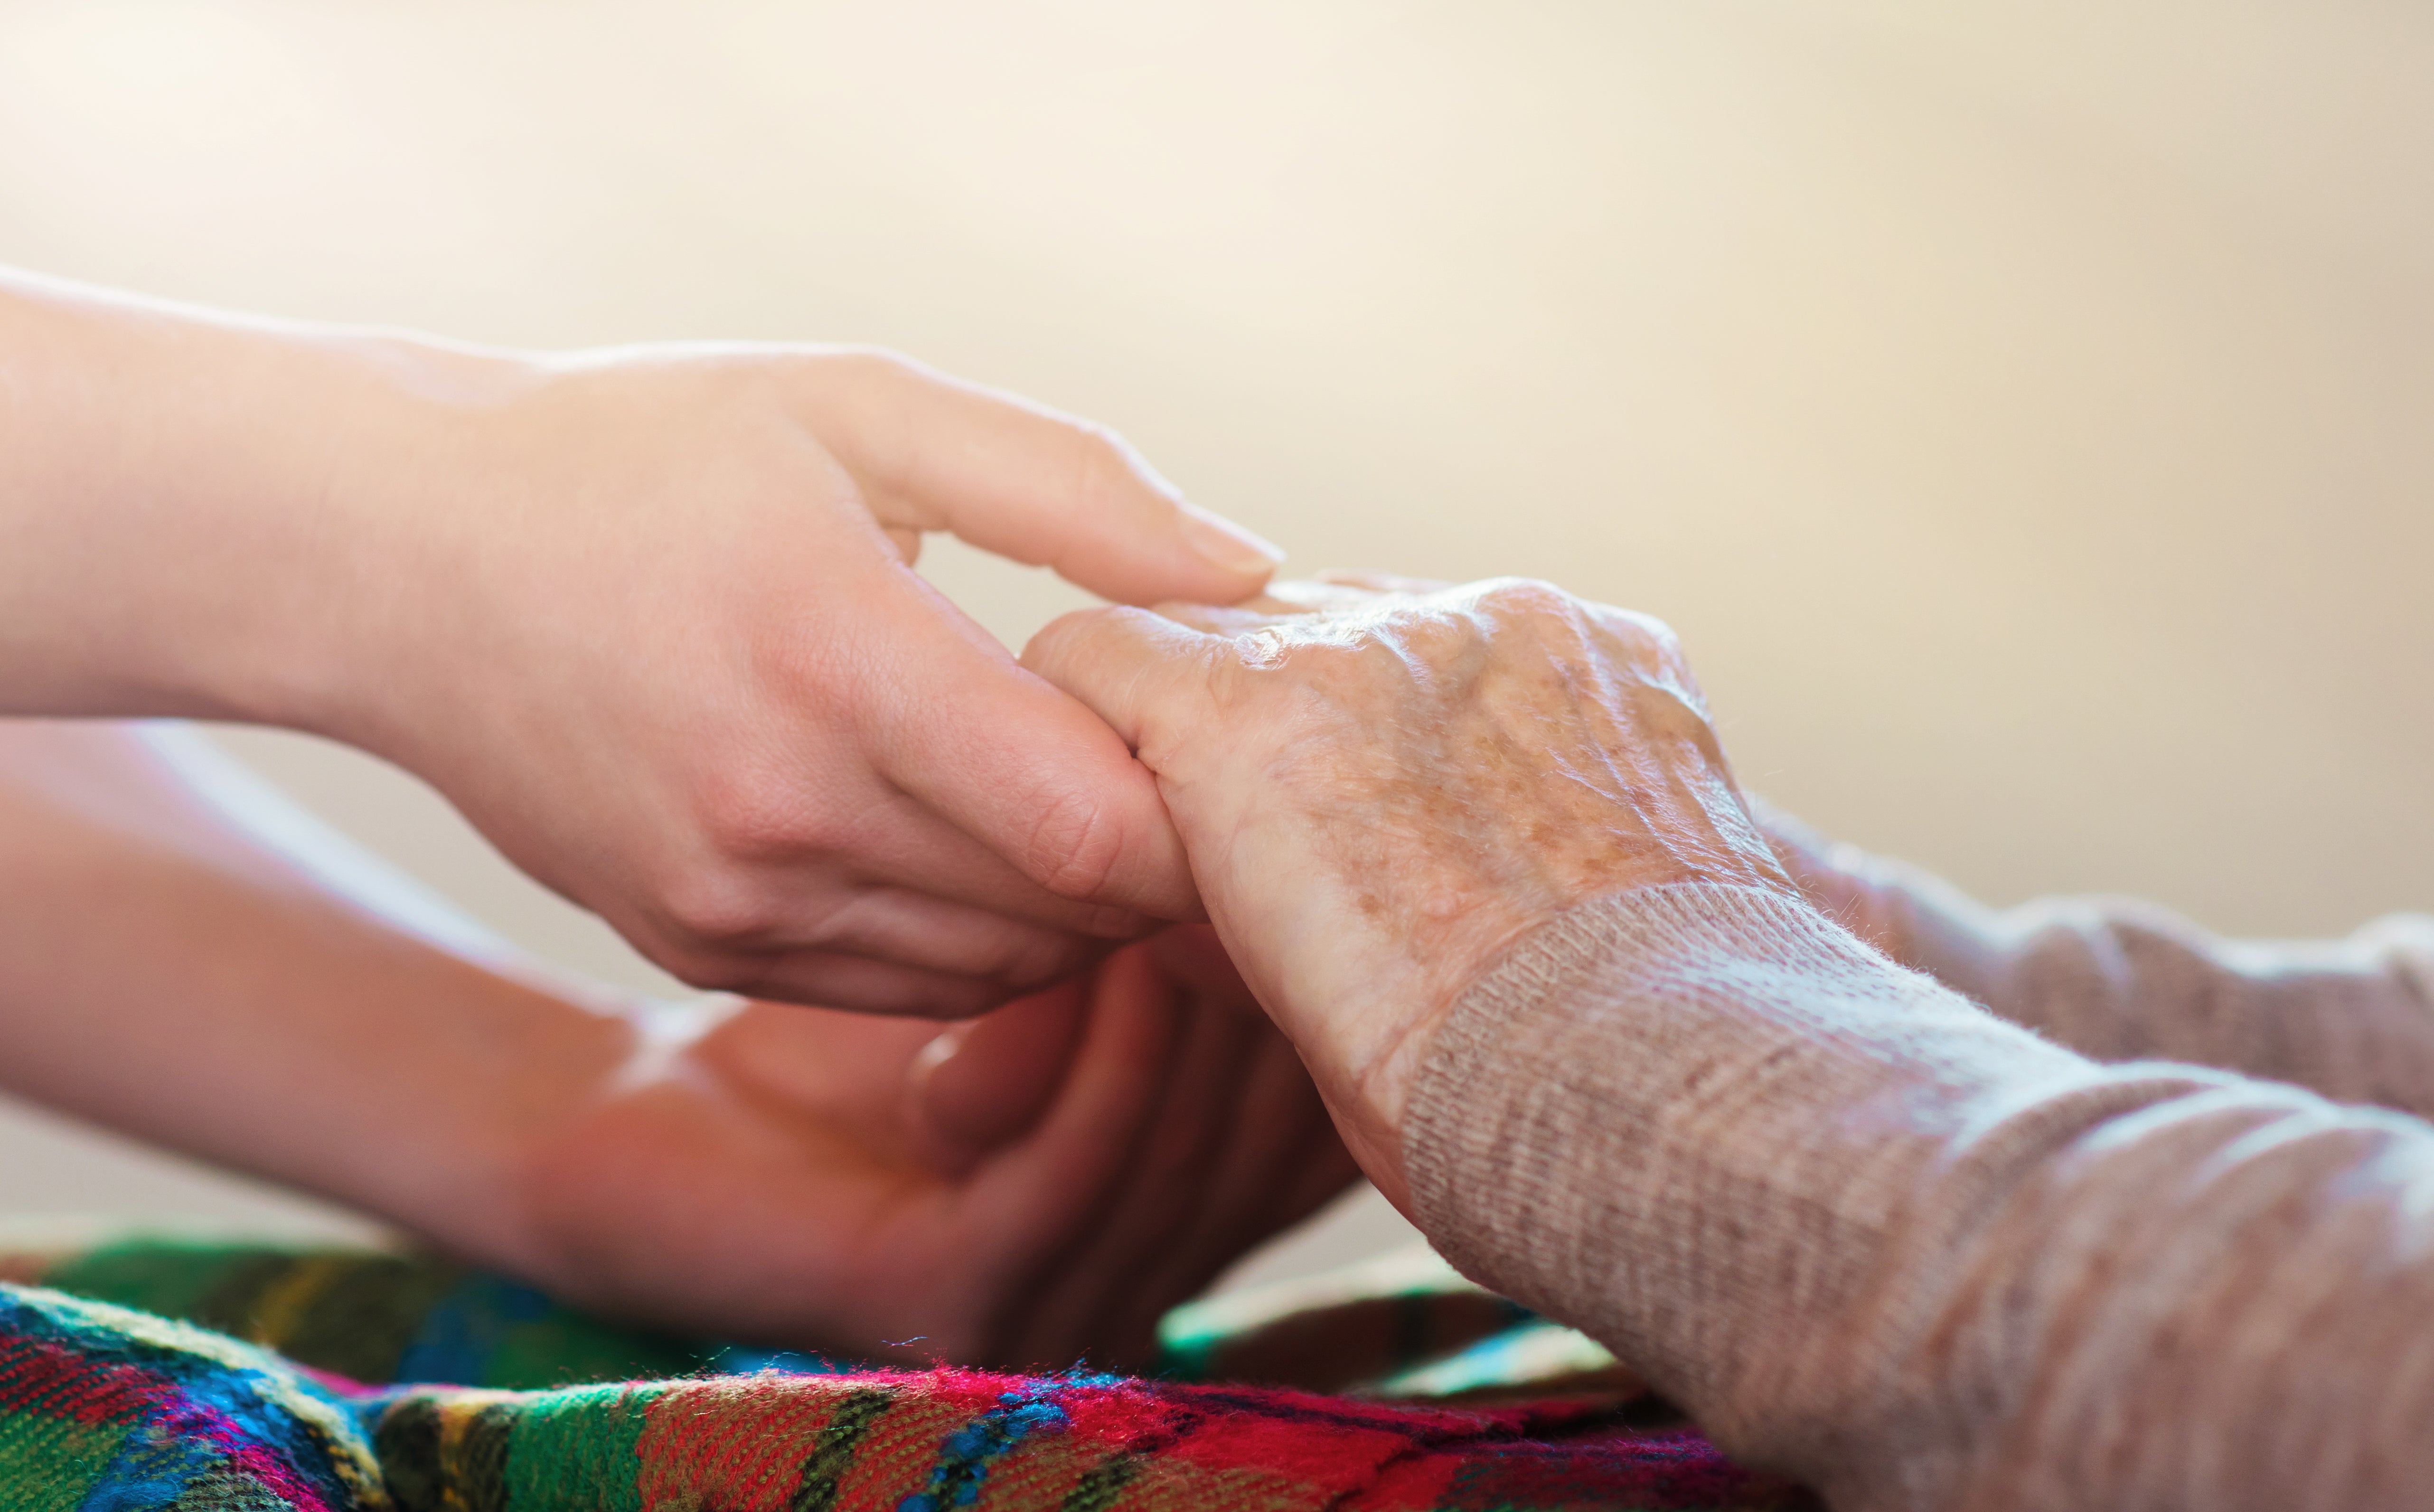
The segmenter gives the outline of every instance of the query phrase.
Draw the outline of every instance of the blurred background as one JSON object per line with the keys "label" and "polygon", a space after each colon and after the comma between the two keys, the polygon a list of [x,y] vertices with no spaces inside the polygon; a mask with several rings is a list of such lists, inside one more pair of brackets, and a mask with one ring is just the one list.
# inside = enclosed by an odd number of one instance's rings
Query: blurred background
{"label": "blurred background", "polygon": [[[1746,782],[1838,834],[1929,864],[1997,901],[2062,888],[2142,892],[2233,932],[2322,933],[2434,901],[2434,10],[2367,0],[2220,0],[2207,8],[2090,0],[1534,3],[667,0],[0,0],[0,262],[193,301],[544,347],[701,336],[879,342],[1119,426],[1193,495],[1285,544],[1299,568],[1354,564],[1450,577],[1525,573],[1670,617],[1690,646]],[[413,780],[350,753],[284,734],[231,730],[225,744],[319,813],[536,952],[613,981],[658,980],[596,922],[521,880]],[[0,1107],[0,1211],[186,1216],[285,1232],[350,1232],[348,1216]],[[1038,575],[937,545],[924,570],[1010,644],[1079,596]],[[1390,1241],[1397,1226],[1373,1197],[1261,1265],[1285,1271]]]}

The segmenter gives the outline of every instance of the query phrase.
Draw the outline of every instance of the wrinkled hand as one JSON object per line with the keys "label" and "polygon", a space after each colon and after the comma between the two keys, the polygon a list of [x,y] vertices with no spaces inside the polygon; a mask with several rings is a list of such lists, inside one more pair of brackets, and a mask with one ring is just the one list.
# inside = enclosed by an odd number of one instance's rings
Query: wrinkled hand
{"label": "wrinkled hand", "polygon": [[1156,775],[1212,920],[1253,991],[1300,1050],[1355,1156],[1390,1198],[1401,1203],[1400,1127],[1407,1089],[1436,1024],[1462,991],[1517,936],[1590,896],[1688,880],[1791,887],[1748,816],[1672,635],[1655,620],[1583,601],[1543,584],[1504,579],[1456,588],[1347,576],[1233,609],[1092,610],[1060,618],[1032,641],[1023,662],[1105,716]]}
{"label": "wrinkled hand", "polygon": [[340,676],[313,727],[391,758],[434,783],[523,869],[603,916],[652,959],[693,985],[864,1010],[962,1017],[1068,974],[1156,918],[1197,917],[1188,872],[1151,781],[1089,711],[1029,673],[909,569],[923,531],[943,530],[1121,601],[1242,598],[1266,581],[1272,550],[1189,505],[1107,433],[878,353],[778,348],[649,348],[553,360],[463,357],[425,404],[348,423],[347,470],[330,488]]}
{"label": "wrinkled hand", "polygon": [[641,1051],[521,1163],[532,1238],[517,1263],[559,1294],[606,1311],[698,1332],[885,1359],[1064,1368],[1087,1353],[1096,1364],[1139,1366],[1150,1357],[1156,1321],[1252,1246],[1316,1209],[1357,1175],[1290,1045],[1260,1016],[1214,945],[1179,931],[1122,950],[1090,974],[956,1027],[771,1005],[746,1005],[680,1044]]}

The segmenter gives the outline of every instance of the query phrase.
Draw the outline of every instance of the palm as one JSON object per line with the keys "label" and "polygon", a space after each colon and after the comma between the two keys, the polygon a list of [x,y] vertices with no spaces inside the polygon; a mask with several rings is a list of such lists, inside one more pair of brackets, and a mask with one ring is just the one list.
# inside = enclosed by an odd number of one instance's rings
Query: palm
{"label": "palm", "polygon": [[535,1168],[535,1200],[556,1271],[574,1280],[579,1301],[687,1329],[844,1352],[1018,1366],[1136,1363],[1148,1353],[1157,1315],[1202,1286],[1243,1250],[1312,1210],[1355,1175],[1297,1058],[1280,1036],[1240,1002],[1240,984],[1158,963],[1179,958],[1171,944],[1123,951],[1083,982],[1022,1000],[943,1037],[933,1023],[750,1004],[602,1094]]}

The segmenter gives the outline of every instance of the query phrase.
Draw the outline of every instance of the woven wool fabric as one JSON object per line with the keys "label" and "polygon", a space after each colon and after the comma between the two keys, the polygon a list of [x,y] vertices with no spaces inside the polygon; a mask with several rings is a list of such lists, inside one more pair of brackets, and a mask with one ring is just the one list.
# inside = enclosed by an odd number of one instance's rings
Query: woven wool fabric
{"label": "woven wool fabric", "polygon": [[169,1319],[17,1286],[0,1286],[0,1503],[16,1512],[98,1512],[169,1506],[186,1512],[323,1512],[390,1505],[358,1408],[343,1392],[255,1348]]}
{"label": "woven wool fabric", "polygon": [[[26,1512],[1220,1512],[1220,1509],[1391,1509],[1391,1512],[1714,1511],[1814,1506],[1794,1488],[1730,1465],[1701,1437],[1640,1397],[1577,1388],[1544,1400],[1420,1402],[1318,1394],[1278,1386],[1084,1373],[1018,1375],[858,1369],[818,1357],[690,1345],[583,1320],[521,1286],[429,1259],[135,1242],[59,1255],[0,1252],[0,1504]],[[1289,1337],[1294,1358],[1349,1383],[1347,1360],[1376,1378],[1470,1345],[1511,1339],[1510,1306],[1457,1291],[1380,1297],[1265,1322],[1262,1350],[1196,1336],[1191,1359],[1205,1370],[1233,1358],[1278,1358],[1276,1340]],[[208,1322],[283,1348],[285,1355],[197,1326]],[[1346,1349],[1330,1358],[1325,1336],[1341,1324]]]}

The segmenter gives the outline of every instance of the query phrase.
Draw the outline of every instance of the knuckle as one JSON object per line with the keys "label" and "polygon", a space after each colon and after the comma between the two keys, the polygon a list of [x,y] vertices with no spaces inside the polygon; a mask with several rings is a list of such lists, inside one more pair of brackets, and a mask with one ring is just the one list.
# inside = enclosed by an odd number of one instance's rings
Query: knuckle
{"label": "knuckle", "polygon": [[1640,610],[1585,600],[1584,607],[1591,618],[1599,623],[1655,643],[1671,644],[1676,641],[1676,633],[1669,623],[1656,615]]}
{"label": "knuckle", "polygon": [[1507,577],[1489,580],[1478,586],[1477,594],[1482,605],[1504,616],[1570,618],[1580,614],[1583,601],[1554,584],[1536,578]]}
{"label": "knuckle", "polygon": [[1071,486],[1074,499],[1086,509],[1116,503],[1128,486],[1137,482],[1142,471],[1138,453],[1123,438],[1110,428],[1088,420],[1070,419],[1063,421],[1069,439]]}
{"label": "knuckle", "polygon": [[748,759],[730,768],[712,772],[706,778],[694,817],[701,844],[719,862],[733,865],[789,864],[850,849],[852,837],[831,806],[822,804],[805,782],[772,761]]}
{"label": "knuckle", "polygon": [[1586,642],[1611,638],[1639,651],[1669,660],[1678,655],[1678,637],[1669,624],[1653,615],[1592,602],[1547,581],[1530,578],[1504,578],[1479,585],[1479,602],[1500,621],[1526,623],[1562,638]]}
{"label": "knuckle", "polygon": [[[658,910],[678,938],[688,943],[707,965],[726,960],[718,948],[747,946],[767,936],[778,921],[772,902],[761,888],[728,868],[710,867],[689,871],[660,887]],[[695,985],[713,986],[689,977]]]}
{"label": "knuckle", "polygon": [[1680,654],[1679,636],[1668,623],[1654,616],[1631,610],[1611,610],[1599,616],[1613,631],[1668,661],[1677,659]]}

